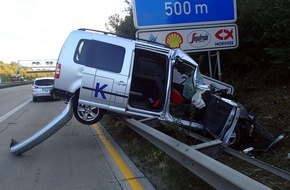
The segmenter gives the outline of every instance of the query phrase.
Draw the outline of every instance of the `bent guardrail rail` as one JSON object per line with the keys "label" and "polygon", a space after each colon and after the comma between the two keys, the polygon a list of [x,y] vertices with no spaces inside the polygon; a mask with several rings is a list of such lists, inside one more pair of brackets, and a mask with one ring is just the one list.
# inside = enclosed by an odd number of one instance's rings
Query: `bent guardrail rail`
{"label": "bent guardrail rail", "polygon": [[10,146],[10,152],[18,156],[27,151],[31,149],[50,137],[51,136],[60,129],[69,121],[70,121],[73,115],[73,104],[75,97],[74,95],[70,100],[68,104],[61,114],[60,114],[41,129],[28,138],[18,143],[18,142],[13,139],[12,140]]}
{"label": "bent guardrail rail", "polygon": [[216,189],[226,190],[245,189],[268,190],[272,189],[261,183],[217,161],[193,148],[145,124],[131,118],[122,118],[126,125],[163,151],[193,173],[212,186]]}

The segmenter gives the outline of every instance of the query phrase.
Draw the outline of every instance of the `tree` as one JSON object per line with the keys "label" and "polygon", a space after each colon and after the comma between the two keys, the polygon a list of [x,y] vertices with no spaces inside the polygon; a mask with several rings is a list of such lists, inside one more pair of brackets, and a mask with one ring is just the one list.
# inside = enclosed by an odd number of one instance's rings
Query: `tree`
{"label": "tree", "polygon": [[[13,62],[10,64],[5,64],[2,62],[0,62],[0,71],[1,81],[4,82],[10,82],[11,80],[11,76],[13,76],[17,74],[18,68],[18,64],[14,62]],[[25,72],[32,69],[31,68],[25,67],[21,67],[20,69],[20,73],[23,78],[24,76],[24,79],[30,80],[41,77],[49,77],[53,76],[53,73],[29,73]]]}
{"label": "tree", "polygon": [[289,37],[290,29],[290,0],[258,0],[254,1],[248,0],[237,0],[238,15],[237,22],[239,33],[239,46],[237,49],[223,52],[223,61],[227,64],[225,68],[233,77],[242,77],[245,85],[253,84],[252,86],[269,83],[280,83],[289,81],[290,69],[290,59],[289,55],[290,49],[290,35]]}
{"label": "tree", "polygon": [[131,37],[135,37],[136,29],[134,26],[133,17],[133,13],[132,4],[127,0],[124,1],[127,3],[128,7],[125,8],[126,16],[123,18],[119,17],[121,16],[117,14],[110,16],[109,17],[109,22],[105,24],[106,28],[111,32],[121,35]]}
{"label": "tree", "polygon": [[257,1],[245,0],[239,0],[238,3],[239,13],[238,18],[239,32],[241,37],[242,35],[241,42],[242,48],[247,48],[242,50],[246,52],[252,57],[257,58],[263,62],[267,62],[275,64],[285,64],[289,63],[290,59],[287,52],[289,52],[290,48],[288,44],[290,44],[290,35],[289,37],[290,29],[290,11],[289,0],[261,0]]}
{"label": "tree", "polygon": [[123,21],[123,20],[120,16],[119,14],[115,14],[108,17],[109,21],[109,22],[105,24],[105,26],[107,29],[108,30],[113,33],[116,33],[117,28],[120,26]]}

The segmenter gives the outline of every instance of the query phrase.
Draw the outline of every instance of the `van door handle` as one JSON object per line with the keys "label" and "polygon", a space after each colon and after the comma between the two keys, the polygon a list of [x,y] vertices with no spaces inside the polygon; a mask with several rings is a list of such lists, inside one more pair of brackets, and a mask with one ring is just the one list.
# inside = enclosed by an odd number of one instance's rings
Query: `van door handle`
{"label": "van door handle", "polygon": [[123,81],[119,81],[117,84],[121,86],[126,86],[126,85]]}

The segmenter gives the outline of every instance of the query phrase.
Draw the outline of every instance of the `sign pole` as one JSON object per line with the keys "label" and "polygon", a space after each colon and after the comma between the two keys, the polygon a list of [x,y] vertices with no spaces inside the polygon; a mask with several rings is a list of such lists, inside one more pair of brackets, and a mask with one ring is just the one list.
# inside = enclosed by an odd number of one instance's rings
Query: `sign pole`
{"label": "sign pole", "polygon": [[[220,60],[220,52],[218,51],[216,51],[216,54],[212,54],[210,53],[212,52],[208,51],[209,72],[209,74],[211,78],[215,78],[216,72],[217,72],[218,76],[218,80],[221,81],[222,79],[221,63]],[[213,74],[212,67],[212,57],[216,57],[215,63],[215,67],[214,72]],[[216,70],[217,68],[217,71]]]}
{"label": "sign pole", "polygon": [[209,72],[211,79],[212,77],[212,67],[211,58],[210,51],[208,51],[208,58]]}
{"label": "sign pole", "polygon": [[220,53],[218,50],[216,55],[217,57],[218,72],[219,79],[221,82],[222,78],[221,66],[220,61]]}

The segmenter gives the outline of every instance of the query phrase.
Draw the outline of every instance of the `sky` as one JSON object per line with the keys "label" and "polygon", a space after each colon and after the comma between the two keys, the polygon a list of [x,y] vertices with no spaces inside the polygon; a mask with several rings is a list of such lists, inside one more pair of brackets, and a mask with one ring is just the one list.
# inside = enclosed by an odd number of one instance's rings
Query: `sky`
{"label": "sky", "polygon": [[117,13],[120,15],[124,14],[124,9],[127,7],[123,0],[106,0],[102,1],[98,0],[0,0],[0,61],[7,63],[16,62],[24,60],[38,60],[57,59],[60,51],[65,40],[71,31],[80,28],[87,28],[107,31],[104,24],[109,22],[108,17]]}

